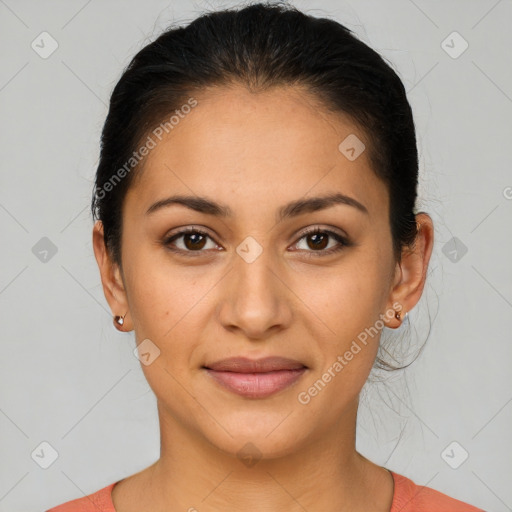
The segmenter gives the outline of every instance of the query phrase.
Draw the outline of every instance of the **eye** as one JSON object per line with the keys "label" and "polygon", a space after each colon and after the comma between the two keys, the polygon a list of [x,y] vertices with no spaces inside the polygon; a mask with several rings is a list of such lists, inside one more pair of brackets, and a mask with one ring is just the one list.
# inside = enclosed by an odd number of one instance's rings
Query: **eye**
{"label": "eye", "polygon": [[[193,227],[189,227],[178,232],[166,238],[163,243],[169,250],[189,256],[194,256],[198,255],[206,249],[220,250],[208,233],[200,229]],[[299,245],[301,240],[305,240],[306,248],[298,249],[311,253],[320,253],[313,256],[323,256],[332,254],[352,245],[347,238],[333,231],[317,227],[310,230],[306,231],[295,245]],[[329,247],[329,239],[333,240],[338,243]],[[208,238],[211,242],[211,246],[207,248],[208,242]]]}
{"label": "eye", "polygon": [[[185,229],[166,238],[163,243],[169,250],[181,253],[187,253],[192,256],[194,252],[197,253],[206,252],[201,249],[216,249],[218,247],[213,241],[209,234],[197,228],[191,227]],[[211,240],[213,246],[207,247],[208,244],[207,239]],[[174,242],[179,241],[178,244]]]}
{"label": "eye", "polygon": [[[316,227],[302,234],[303,235],[296,244],[296,246],[300,244],[300,240],[305,240],[306,248],[301,250],[305,250],[311,253],[321,253],[313,256],[323,256],[335,253],[351,245],[347,238],[333,231]],[[329,246],[329,239],[339,243]]]}

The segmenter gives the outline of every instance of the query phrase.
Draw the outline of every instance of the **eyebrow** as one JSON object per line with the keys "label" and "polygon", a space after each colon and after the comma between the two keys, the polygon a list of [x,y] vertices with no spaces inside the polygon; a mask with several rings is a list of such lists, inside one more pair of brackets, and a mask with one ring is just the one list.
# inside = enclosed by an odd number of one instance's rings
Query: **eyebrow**
{"label": "eyebrow", "polygon": [[[340,204],[350,206],[367,215],[369,215],[367,208],[361,203],[352,197],[339,193],[336,193],[328,195],[293,201],[285,205],[278,210],[277,220],[280,221],[307,213],[318,211]],[[196,196],[174,195],[158,201],[151,205],[146,211],[146,215],[151,214],[163,208],[173,205],[181,205],[198,212],[224,218],[232,217],[234,212],[227,206],[219,204],[205,197]]]}

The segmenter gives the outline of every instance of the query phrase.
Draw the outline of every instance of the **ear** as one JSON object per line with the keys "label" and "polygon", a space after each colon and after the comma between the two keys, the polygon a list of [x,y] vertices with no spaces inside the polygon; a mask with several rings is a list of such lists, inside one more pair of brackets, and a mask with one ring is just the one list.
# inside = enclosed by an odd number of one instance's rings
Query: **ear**
{"label": "ear", "polygon": [[402,261],[396,265],[395,279],[388,302],[387,311],[395,309],[401,313],[401,321],[393,317],[387,321],[389,327],[398,328],[403,320],[405,313],[410,311],[417,303],[421,297],[424,287],[427,275],[428,266],[433,248],[434,240],[434,229],[432,220],[428,214],[424,213],[416,214],[416,220],[418,227],[418,234],[413,248],[405,248],[402,253]]}
{"label": "ear", "polygon": [[131,318],[129,314],[128,302],[121,270],[118,264],[114,263],[108,250],[105,244],[103,226],[101,221],[97,221],[94,226],[93,231],[93,247],[96,260],[99,268],[104,294],[107,301],[112,311],[113,317],[117,315],[124,316],[124,321],[123,326],[118,330],[129,331],[133,329]]}

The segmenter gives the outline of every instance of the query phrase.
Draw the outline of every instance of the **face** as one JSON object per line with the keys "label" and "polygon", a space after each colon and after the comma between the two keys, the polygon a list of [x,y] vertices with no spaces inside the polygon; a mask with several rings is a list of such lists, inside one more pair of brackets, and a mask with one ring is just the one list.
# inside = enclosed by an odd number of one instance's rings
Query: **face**
{"label": "face", "polygon": [[[303,90],[284,88],[254,95],[241,88],[211,90],[196,97],[198,104],[148,153],[141,178],[129,189],[123,206],[122,261],[122,285],[129,315],[138,343],[145,341],[151,363],[141,367],[157,399],[162,423],[233,453],[250,440],[260,451],[277,456],[291,452],[338,429],[342,421],[354,422],[358,396],[376,357],[383,317],[394,307],[391,295],[397,268],[392,251],[387,187],[373,173],[365,150],[354,160],[338,148],[347,136],[355,136],[368,147],[366,136],[347,118],[324,111]],[[280,357],[295,362],[255,376],[233,363],[215,368],[215,362],[234,357],[253,359]],[[317,200],[337,194],[350,198],[342,202]],[[191,201],[159,203],[174,196],[189,196]]]}

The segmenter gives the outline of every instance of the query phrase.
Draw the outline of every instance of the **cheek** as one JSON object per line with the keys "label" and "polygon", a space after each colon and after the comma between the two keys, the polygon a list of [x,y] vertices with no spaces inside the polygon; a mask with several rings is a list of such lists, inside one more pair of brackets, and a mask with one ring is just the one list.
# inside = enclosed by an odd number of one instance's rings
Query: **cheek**
{"label": "cheek", "polygon": [[383,280],[381,265],[374,259],[368,258],[364,261],[360,254],[353,254],[337,267],[329,270],[323,269],[311,269],[306,272],[297,272],[290,281],[290,287],[301,301],[301,309],[311,310],[309,315],[316,316],[317,322],[325,328],[326,335],[334,340],[338,340],[341,345],[356,336],[366,328],[374,324],[381,312],[383,297],[382,291],[386,286]]}
{"label": "cheek", "polygon": [[192,366],[191,361],[200,342],[204,319],[208,317],[205,309],[208,305],[206,292],[213,286],[207,283],[205,279],[201,281],[195,274],[185,267],[171,267],[167,264],[155,264],[155,258],[144,258],[142,253],[139,258],[134,258],[127,272],[127,288],[129,292],[130,310],[134,326],[137,346],[148,339],[153,343],[148,345],[155,355],[150,364],[145,365],[141,356],[141,366],[147,381],[157,397],[165,397],[165,401],[172,409],[188,398],[182,387],[189,378],[189,372]]}
{"label": "cheek", "polygon": [[308,308],[301,307],[308,319],[305,323],[309,327],[310,337],[316,340],[316,356],[317,365],[314,373],[299,391],[303,393],[298,399],[299,403],[311,403],[311,409],[320,411],[328,402],[333,404],[332,415],[336,416],[351,402],[356,399],[367,379],[377,354],[383,324],[379,316],[382,310],[382,290],[385,285],[380,264],[375,256],[365,257],[362,250],[359,254],[345,260],[335,272],[310,272],[310,276],[298,275],[292,287]]}
{"label": "cheek", "polygon": [[165,251],[143,248],[137,252],[132,253],[126,263],[126,271],[127,289],[129,296],[130,310],[138,338],[142,336],[161,340],[165,342],[183,323],[192,328],[189,318],[194,309],[199,306],[203,296],[212,285],[208,286],[210,279],[205,279],[204,272],[197,267],[181,265],[170,265],[170,259],[166,258]]}

